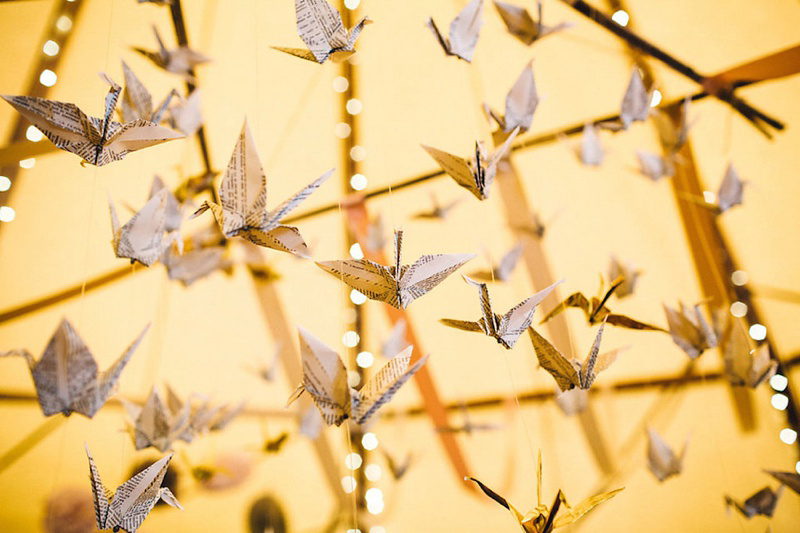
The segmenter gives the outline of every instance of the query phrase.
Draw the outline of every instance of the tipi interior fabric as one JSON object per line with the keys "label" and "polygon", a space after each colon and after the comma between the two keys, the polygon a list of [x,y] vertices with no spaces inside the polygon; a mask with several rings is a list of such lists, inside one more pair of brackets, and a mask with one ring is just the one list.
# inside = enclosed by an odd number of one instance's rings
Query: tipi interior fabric
{"label": "tipi interior fabric", "polygon": [[[744,283],[767,334],[741,318],[753,348],[767,340],[790,384],[782,393],[766,382],[754,390],[729,386],[720,349],[709,349],[692,364],[667,333],[606,326],[600,351],[628,347],[591,387],[588,410],[569,416],[556,404],[554,379],[540,366],[527,332],[510,351],[489,337],[446,327],[439,319],[479,320],[479,292],[460,277],[489,267],[520,240],[541,251],[555,280],[565,280],[534,314],[533,327],[555,343],[541,317],[573,291],[595,296],[612,256],[642,271],[633,296],[608,299],[612,310],[667,329],[663,306],[693,305],[706,299],[680,205],[696,201],[675,193],[669,177],[655,182],[639,173],[636,151],[660,153],[657,105],[648,119],[620,132],[598,129],[606,159],[597,167],[584,166],[576,155],[581,136],[566,134],[524,148],[525,140],[617,113],[635,62],[628,44],[559,0],[544,1],[545,24],[571,23],[570,27],[526,46],[508,33],[492,2],[482,2],[483,24],[471,64],[446,55],[425,22],[432,17],[443,32],[468,1],[346,1],[349,21],[370,17],[349,60],[316,65],[271,48],[300,46],[292,0],[173,0],[180,4],[190,46],[212,60],[195,68],[211,170],[224,171],[246,117],[266,174],[270,209],[334,166],[336,173],[293,212],[314,260],[260,250],[276,280],[254,278],[241,239],[228,239],[232,273],[217,271],[187,286],[168,278],[164,265],[131,265],[114,280],[95,287],[92,281],[127,266],[110,245],[109,196],[127,221],[126,205],[143,206],[155,174],[172,189],[205,170],[197,135],[145,149],[105,166],[82,165],[74,154],[46,149],[15,172],[4,200],[14,219],[0,223],[0,351],[26,347],[38,359],[62,318],[68,317],[105,370],[148,323],[151,327],[120,377],[115,397],[142,404],[151,388],[169,384],[179,396],[206,395],[213,404],[246,405],[225,428],[173,446],[180,510],[158,506],[139,531],[247,531],[251,503],[267,494],[279,501],[292,531],[418,532],[520,530],[514,517],[462,476],[479,478],[524,513],[537,507],[537,455],[542,456],[542,503],[549,505],[560,488],[573,506],[594,494],[625,487],[565,531],[791,531],[800,519],[799,494],[784,489],[772,516],[747,518],[724,503],[726,495],[741,502],[765,486],[779,487],[763,470],[795,471],[799,451],[789,414],[798,408],[781,404],[800,384],[792,367],[800,348],[800,269],[797,165],[800,78],[788,76],[737,89],[736,95],[787,125],[769,139],[722,100],[705,97],[689,107],[691,162],[679,157],[675,166],[695,169],[703,190],[716,191],[730,162],[746,182],[743,204],[714,217],[740,274],[724,284]],[[320,435],[328,449],[299,432],[296,406],[283,407],[296,386],[282,361],[270,383],[253,370],[270,362],[276,346],[289,346],[299,368],[297,326],[304,327],[341,355],[352,370],[361,351],[375,354],[368,376],[386,364],[379,347],[392,328],[384,302],[352,303],[350,288],[313,263],[350,257],[357,208],[383,220],[385,260],[392,261],[391,230],[402,227],[404,264],[424,254],[478,254],[474,259],[404,311],[416,339],[415,357],[431,354],[424,368],[451,425],[489,426],[450,434],[435,426],[432,403],[420,393],[420,378],[407,382],[365,427],[324,427]],[[42,531],[59,494],[91,496],[84,442],[111,490],[129,478],[133,465],[164,456],[153,450],[135,451],[122,404],[113,398],[93,417],[43,417],[27,365],[11,357],[1,359],[0,531]],[[57,11],[71,2],[32,0],[0,3],[4,51],[0,69],[0,94],[24,95],[42,60],[42,36],[69,33],[69,42],[58,51],[57,78],[46,98],[75,103],[91,116],[101,116],[107,85],[96,76],[101,70],[122,84],[121,58],[143,80],[156,101],[175,87],[185,95],[184,78],[158,68],[131,48],[155,49],[154,24],[169,48],[176,46],[172,7],[126,0],[84,0],[68,31],[54,29]],[[595,2],[597,10],[628,12],[627,27],[707,75],[797,45],[800,7],[794,0],[689,2]],[[500,110],[510,87],[531,60],[540,99],[530,131],[520,133],[488,199],[480,201],[441,172],[420,144],[468,157],[479,139],[491,144],[493,126],[482,112],[483,101]],[[660,483],[648,469],[646,427],[654,428],[677,451],[688,441],[682,473]],[[521,261],[506,283],[489,283],[495,312],[503,313],[543,287]],[[510,226],[504,187],[510,171],[521,185],[522,199],[547,225],[541,239]],[[702,89],[661,62],[640,55],[664,103],[677,101]],[[569,333],[558,349],[583,361],[598,331],[579,310],[561,313]],[[216,491],[191,475],[200,464],[236,479]],[[434,198],[443,203],[460,200],[443,221],[415,218]],[[10,140],[18,112],[0,106],[0,137]],[[182,223],[184,237],[214,224],[208,213]],[[264,442],[286,431],[290,437],[277,453],[264,452]],[[407,473],[395,480],[385,456],[398,462],[411,455]],[[47,522],[48,531],[71,531],[75,517]],[[43,305],[42,300],[74,286],[78,293]],[[351,188],[353,170],[366,178],[366,187]],[[210,195],[202,193],[183,211],[186,216]],[[348,349],[346,332],[358,330],[360,340]],[[533,1],[516,3],[536,14]]]}

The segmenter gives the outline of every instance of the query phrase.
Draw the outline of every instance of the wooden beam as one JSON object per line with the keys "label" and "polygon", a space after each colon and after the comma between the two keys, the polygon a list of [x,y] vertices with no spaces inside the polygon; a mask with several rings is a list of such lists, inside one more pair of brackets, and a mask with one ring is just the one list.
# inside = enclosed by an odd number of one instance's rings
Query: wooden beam
{"label": "wooden beam", "polygon": [[636,34],[626,26],[619,25],[608,15],[595,8],[583,0],[561,0],[575,10],[622,39],[631,47],[661,62],[674,71],[701,85],[707,91],[717,98],[727,103],[766,136],[772,137],[766,125],[778,130],[784,130],[784,124],[753,107],[742,99],[733,94],[733,87],[713,87],[705,83],[710,78],[699,73],[685,63],[679,60],[659,47]]}
{"label": "wooden beam", "polygon": [[[520,176],[509,157],[498,163],[495,184],[500,194],[508,227],[514,231],[516,237],[523,245],[522,258],[525,264],[529,279],[535,290],[542,290],[558,280],[552,271],[541,239],[525,230],[534,220],[535,212],[531,207],[525,194]],[[606,474],[614,471],[614,459],[596,417],[590,401],[585,409],[578,415],[586,441],[599,468]],[[562,313],[545,324],[554,345],[564,353],[569,353],[572,345],[567,321]],[[539,306],[543,316],[559,302],[558,287]],[[495,145],[505,141],[506,135],[495,136]]]}
{"label": "wooden beam", "polygon": [[[296,343],[297,333],[285,312],[276,284],[253,275],[251,271],[251,277],[266,324],[274,340],[283,344],[280,353],[281,367],[285,373],[288,384],[300,384],[303,380],[303,370],[300,362],[301,358]],[[317,438],[311,441],[330,489],[340,506],[344,506],[347,501],[341,485],[341,477],[333,450],[325,435],[321,433]],[[309,408],[315,408],[308,394],[302,396],[295,402],[298,406],[298,413],[302,413]]]}
{"label": "wooden beam", "polygon": [[95,289],[105,286],[130,275],[136,272],[130,264],[89,280],[85,283],[79,283],[66,288],[44,297],[33,300],[28,302],[0,312],[0,324],[61,303],[65,301]]}
{"label": "wooden beam", "polygon": [[55,145],[45,138],[38,142],[23,141],[13,142],[1,148],[0,149],[0,168],[10,166],[15,166],[22,160],[55,152],[59,150]]}
{"label": "wooden beam", "polygon": [[[56,71],[76,30],[78,18],[85,3],[84,0],[67,1],[63,0],[53,1],[53,7],[43,34],[36,49],[38,55],[34,57],[34,62],[23,95],[45,98],[49,92],[49,88],[39,82],[39,74],[45,69]],[[9,204],[19,178],[20,168],[18,164],[21,159],[25,159],[56,150],[53,144],[44,140],[34,143],[25,141],[26,131],[30,124],[28,120],[17,114],[2,153],[3,159],[0,163],[0,174],[10,179],[12,183],[10,188],[5,191],[0,191],[0,206]],[[48,56],[42,52],[45,42],[51,39],[58,43],[60,48],[59,53],[54,56]],[[67,16],[72,22],[72,30],[67,32],[60,32],[55,26],[61,16]],[[22,156],[28,154],[27,157],[11,158],[15,155]],[[24,143],[30,146],[23,147]]]}
{"label": "wooden beam", "polygon": [[[422,398],[425,410],[435,428],[449,427],[448,414],[440,398],[433,378],[427,366],[423,366],[413,377]],[[383,250],[374,251],[366,244],[367,227],[369,218],[364,201],[346,206],[345,211],[349,225],[359,242],[366,258],[384,265],[389,264]],[[473,485],[463,482],[464,477],[470,475],[468,465],[454,434],[447,432],[436,433],[452,467],[464,487],[470,490],[474,489]],[[414,347],[412,359],[412,364],[426,353],[416,333],[408,312],[402,309],[397,309],[386,304],[380,304],[386,314],[390,324],[394,326],[399,320],[404,320],[406,324],[406,331],[405,338],[406,342]]]}

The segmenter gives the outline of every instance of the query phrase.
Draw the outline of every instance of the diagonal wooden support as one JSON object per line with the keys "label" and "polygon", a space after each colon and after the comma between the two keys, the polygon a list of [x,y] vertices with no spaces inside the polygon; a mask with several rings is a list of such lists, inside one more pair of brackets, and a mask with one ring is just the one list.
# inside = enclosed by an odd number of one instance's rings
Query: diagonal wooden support
{"label": "diagonal wooden support", "polygon": [[753,107],[745,101],[734,94],[734,87],[726,86],[716,87],[707,83],[710,78],[699,73],[691,67],[635,33],[629,29],[618,24],[608,15],[595,8],[583,0],[561,0],[567,5],[622,39],[632,48],[661,62],[674,71],[701,85],[708,93],[727,103],[766,136],[771,139],[771,134],[766,126],[779,130],[784,130],[784,124]]}
{"label": "diagonal wooden support", "polygon": [[[761,74],[757,79],[739,78],[733,84],[736,88],[800,73],[800,46],[774,53],[714,75],[706,79],[711,80],[719,76],[726,78],[741,67],[746,66],[754,71],[758,69]],[[619,121],[620,115],[616,113],[587,119],[546,132],[520,137],[511,145],[510,152],[515,153],[558,141],[566,137],[581,135],[587,122],[594,124]],[[366,200],[424,183],[430,180],[447,176],[443,170],[439,169],[411,177],[393,184],[363,193],[359,197],[349,198],[346,202]],[[338,210],[340,206],[339,201],[284,218],[286,224]],[[710,94],[704,90],[688,94],[676,99],[662,102],[655,110],[665,110],[681,103],[688,99],[694,102],[710,97]]]}
{"label": "diagonal wooden support", "polygon": [[[182,9],[181,0],[172,0],[170,7],[170,11],[177,42],[181,46],[189,47],[188,35]],[[204,125],[201,124],[196,133],[206,173],[213,174],[214,170],[211,161],[207,138]],[[186,81],[187,92],[187,96],[197,89],[196,83]],[[216,188],[210,186],[209,191],[214,202],[219,202],[217,194]],[[192,80],[197,80],[194,70],[190,68],[188,72]]]}
{"label": "diagonal wooden support", "polygon": [[[714,215],[696,205],[691,205],[681,198],[681,194],[686,194],[691,190],[702,197],[696,173],[695,161],[687,141],[681,149],[681,165],[677,165],[676,175],[673,179],[672,184],[675,191],[680,214],[689,243],[695,267],[705,298],[710,299],[714,307],[729,306],[732,301],[727,288],[730,284],[725,281],[729,279],[732,271],[731,261],[716,225]],[[754,431],[757,425],[755,410],[751,391],[742,387],[728,387],[731,394],[738,423],[741,430],[747,432]],[[674,131],[683,126],[678,122],[688,120],[682,113],[681,106],[676,105],[665,108],[667,120],[655,120],[664,154],[669,155],[674,148]],[[636,65],[652,83],[654,80],[652,71],[639,52],[638,48],[631,46],[629,51]],[[625,3],[621,0],[609,0],[610,8],[625,10]],[[725,72],[715,75],[724,79]],[[730,270],[727,277],[722,272],[726,269]],[[715,257],[712,256],[714,249],[719,254]],[[768,56],[767,61],[777,56]]]}
{"label": "diagonal wooden support", "polygon": [[[413,377],[422,398],[425,410],[430,418],[434,427],[449,427],[447,411],[439,396],[432,376],[427,366],[423,366]],[[367,228],[369,218],[364,201],[348,204],[345,210],[348,221],[348,225],[359,242],[366,258],[382,264],[389,264],[383,251],[371,251],[366,242]],[[436,432],[438,437],[459,480],[463,480],[470,472],[463,454],[454,434],[446,432]],[[405,341],[414,346],[414,351],[411,364],[422,357],[425,353],[414,330],[413,325],[406,311],[383,304],[381,306],[386,312],[389,322],[393,325],[401,320],[405,320],[406,326]],[[463,486],[472,490],[472,485],[465,483]]]}
{"label": "diagonal wooden support", "polygon": [[[690,196],[703,198],[703,189],[700,184],[691,145],[688,141],[677,151],[677,156],[681,162],[676,168],[675,173],[671,180],[674,196],[687,238],[695,269],[704,297],[710,300],[709,308],[728,308],[732,302],[738,299],[732,285],[729,281],[733,272],[737,270],[727,244],[716,222],[716,214],[686,199]],[[755,430],[757,426],[756,411],[753,406],[753,393],[749,388],[730,386],[730,390],[736,411],[740,429],[747,432]],[[668,124],[660,126],[663,147],[666,154],[670,149],[667,138],[670,128],[678,127],[682,114],[680,108],[676,107],[667,110]],[[721,343],[720,350],[725,350]]]}
{"label": "diagonal wooden support", "polygon": [[[513,229],[517,237],[523,244],[522,258],[526,266],[529,278],[535,290],[541,290],[557,281],[551,269],[540,239],[524,229],[532,224],[535,214],[528,202],[522,186],[520,177],[509,157],[498,163],[495,182],[503,203],[508,226]],[[590,400],[586,409],[580,413],[579,418],[583,432],[597,464],[604,474],[610,474],[614,469],[614,461],[605,437],[601,430]],[[559,315],[546,323],[552,342],[558,349],[568,353],[571,343],[567,321],[564,315]],[[549,312],[558,300],[558,287],[540,305],[543,313]],[[504,140],[496,136],[495,143],[498,144]]]}
{"label": "diagonal wooden support", "polygon": [[[274,340],[282,342],[280,353],[281,366],[284,370],[288,383],[293,384],[303,382],[303,370],[300,362],[301,358],[295,343],[296,333],[285,312],[275,284],[257,277],[251,272],[251,277],[267,326]],[[311,442],[317,455],[330,488],[340,507],[346,506],[347,500],[341,486],[340,475],[332,448],[323,433]],[[314,407],[309,395],[303,395],[297,401],[299,413]]]}
{"label": "diagonal wooden support", "polygon": [[776,79],[800,73],[800,44],[775,53],[741,64],[722,72],[706,78],[704,85],[712,87],[739,86],[756,82]]}
{"label": "diagonal wooden support", "polygon": [[[85,3],[83,0],[61,0],[52,2],[53,7],[44,33],[41,37],[37,50],[41,50],[46,41],[51,39],[58,43],[60,47],[59,53],[53,56],[45,54],[38,56],[38,61],[34,59],[24,94],[28,96],[44,98],[48,95],[49,88],[39,82],[39,74],[45,69],[49,69],[55,72],[65,54],[68,45],[75,33],[78,18]],[[0,191],[0,206],[8,205],[15,188],[14,184],[19,178],[18,174],[20,169],[18,162],[22,159],[26,159],[42,153],[58,150],[49,140],[35,143],[25,141],[26,132],[30,122],[18,114],[4,148],[3,159],[0,163],[0,175],[6,176],[12,183],[12,187],[4,191]],[[62,15],[72,21],[72,31],[61,32],[56,28],[56,23]],[[17,155],[20,159],[12,159]]]}
{"label": "diagonal wooden support", "polygon": [[42,141],[38,142],[23,141],[13,142],[4,147],[0,148],[0,167],[4,167],[16,165],[19,161],[40,156],[60,151],[53,143],[48,140],[43,139]]}

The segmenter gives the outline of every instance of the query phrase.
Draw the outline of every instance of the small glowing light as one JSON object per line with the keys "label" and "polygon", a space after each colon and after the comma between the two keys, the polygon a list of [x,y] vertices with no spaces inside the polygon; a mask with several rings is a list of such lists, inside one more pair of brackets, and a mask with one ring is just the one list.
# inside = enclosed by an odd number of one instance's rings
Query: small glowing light
{"label": "small glowing light", "polygon": [[703,191],[703,195],[704,201],[708,204],[715,204],[717,199],[716,194],[712,191]]}
{"label": "small glowing light", "polygon": [[800,474],[800,461],[798,461],[795,466],[795,469],[798,474]]}
{"label": "small glowing light", "polygon": [[733,284],[738,286],[742,286],[746,284],[748,280],[748,275],[745,271],[741,270],[735,270],[731,276],[731,280]]}
{"label": "small glowing light", "polygon": [[794,444],[797,438],[797,432],[792,429],[788,428],[784,428],[780,433],[780,440],[786,444]]}
{"label": "small glowing light", "polygon": [[370,528],[369,533],[386,533],[386,531],[385,527],[381,526],[374,526]]}
{"label": "small glowing light", "polygon": [[364,449],[369,450],[374,450],[378,445],[378,440],[376,435],[371,432],[367,432],[362,436],[362,440],[361,442]]}
{"label": "small glowing light", "polygon": [[366,491],[365,495],[365,499],[368,503],[371,501],[383,501],[383,494],[380,489],[376,487],[372,487]]}
{"label": "small glowing light", "polygon": [[26,138],[30,141],[35,142],[39,142],[44,137],[42,133],[39,129],[32,125],[26,130]]}
{"label": "small glowing light", "polygon": [[63,32],[67,32],[71,30],[73,24],[71,19],[67,15],[63,15],[56,21],[56,27],[59,31]]}
{"label": "small glowing light", "polygon": [[357,332],[351,330],[344,333],[342,337],[342,342],[346,347],[351,348],[357,346],[360,340],[360,337]]}
{"label": "small glowing light", "polygon": [[348,475],[343,477],[341,481],[343,489],[347,494],[351,493],[355,490],[357,483],[353,477]]}
{"label": "small glowing light", "polygon": [[360,0],[344,0],[344,4],[347,9],[353,10],[357,9],[360,4]]}
{"label": "small glowing light", "polygon": [[629,15],[623,10],[619,10],[612,14],[611,19],[619,25],[624,27],[628,25],[629,19]]}
{"label": "small glowing light", "polygon": [[57,81],[57,75],[52,70],[46,69],[41,72],[39,79],[41,84],[47,87],[52,87]]}
{"label": "small glowing light", "polygon": [[43,51],[46,55],[50,56],[54,56],[58,54],[60,50],[59,44],[52,40],[48,40],[43,47]]}
{"label": "small glowing light", "polygon": [[351,470],[355,470],[359,468],[362,463],[362,459],[360,455],[356,453],[351,453],[346,456],[345,460],[345,464],[347,468]]}
{"label": "small glowing light", "polygon": [[784,391],[788,385],[788,379],[784,375],[780,374],[774,374],[770,380],[770,386],[776,391]]}
{"label": "small glowing light", "polygon": [[367,509],[370,514],[376,515],[381,513],[384,509],[384,503],[382,499],[378,500],[372,500],[368,501],[367,505]]}
{"label": "small glowing light", "polygon": [[366,466],[365,471],[366,478],[370,481],[374,482],[379,480],[382,475],[382,471],[379,465],[375,464],[370,464]]}
{"label": "small glowing light", "polygon": [[358,115],[363,109],[363,103],[358,99],[354,98],[349,100],[346,104],[346,109],[349,114],[354,115]]}
{"label": "small glowing light", "polygon": [[367,179],[365,175],[361,174],[354,174],[350,180],[350,184],[353,189],[359,191],[365,189],[367,184]]}
{"label": "small glowing light", "polygon": [[749,334],[752,339],[758,341],[764,340],[767,334],[767,330],[765,326],[757,323],[752,325],[749,329]]}
{"label": "small glowing light", "polygon": [[740,318],[746,316],[747,312],[747,306],[744,302],[736,301],[731,304],[730,309],[730,313],[735,317]]}
{"label": "small glowing light", "polygon": [[347,378],[348,386],[354,388],[358,387],[361,381],[361,377],[359,376],[358,372],[352,371],[348,371]]}
{"label": "small glowing light", "polygon": [[346,533],[362,533],[360,529],[353,529],[351,528],[346,530]]}
{"label": "small glowing light", "polygon": [[351,128],[349,124],[343,122],[339,122],[334,128],[334,134],[339,138],[343,139],[349,137],[351,133]]}
{"label": "small glowing light", "polygon": [[352,160],[358,162],[363,161],[366,157],[366,150],[363,146],[357,145],[351,148],[350,152],[350,156]]}
{"label": "small glowing light", "polygon": [[11,181],[8,177],[4,176],[0,176],[0,192],[8,191],[11,185]]}
{"label": "small glowing light", "polygon": [[28,159],[24,159],[19,162],[19,166],[24,169],[30,169],[34,167],[36,160],[35,158],[30,158]]}
{"label": "small glowing light", "polygon": [[357,365],[362,368],[367,368],[371,367],[374,361],[374,357],[373,354],[367,351],[362,351],[357,355],[356,360]]}
{"label": "small glowing light", "polygon": [[777,393],[772,396],[771,401],[771,405],[776,409],[781,411],[786,409],[788,405],[788,397],[781,393]]}
{"label": "small glowing light", "polygon": [[14,220],[15,216],[15,210],[8,206],[2,206],[0,209],[0,222],[10,222]]}
{"label": "small glowing light", "polygon": [[352,258],[357,259],[363,259],[364,255],[359,243],[355,243],[350,247],[349,252]]}
{"label": "small glowing light", "polygon": [[354,288],[350,293],[350,299],[352,303],[356,305],[360,305],[364,304],[367,300],[367,296]]}
{"label": "small glowing light", "polygon": [[662,100],[662,96],[661,92],[657,89],[654,89],[652,93],[651,101],[650,103],[650,107],[654,107],[658,106],[661,102]]}
{"label": "small glowing light", "polygon": [[333,88],[335,92],[342,93],[348,90],[349,84],[348,80],[345,77],[339,76],[334,79],[333,84]]}

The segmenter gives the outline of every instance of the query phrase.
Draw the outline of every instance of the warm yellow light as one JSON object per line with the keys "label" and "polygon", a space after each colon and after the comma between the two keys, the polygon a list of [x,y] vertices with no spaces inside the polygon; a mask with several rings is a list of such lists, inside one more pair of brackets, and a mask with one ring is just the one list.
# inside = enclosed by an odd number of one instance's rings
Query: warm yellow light
{"label": "warm yellow light", "polygon": [[786,444],[794,444],[797,438],[797,432],[790,428],[783,428],[780,433],[780,440]]}
{"label": "warm yellow light", "polygon": [[659,105],[660,104],[662,100],[662,96],[661,92],[657,89],[653,89],[650,105],[651,107],[655,107]]}
{"label": "warm yellow light", "polygon": [[63,15],[56,21],[56,27],[59,31],[63,32],[67,32],[71,30],[73,24],[71,19],[67,15]]}
{"label": "warm yellow light", "polygon": [[730,309],[730,313],[735,317],[740,318],[746,316],[748,308],[745,303],[740,301],[736,301],[731,304]]}
{"label": "warm yellow light", "polygon": [[733,284],[738,286],[742,286],[746,284],[748,280],[748,276],[746,272],[742,270],[735,270],[731,276],[731,280]]}
{"label": "warm yellow light", "polygon": [[39,79],[41,84],[47,87],[52,87],[57,81],[57,75],[51,69],[46,69],[41,72]]}
{"label": "warm yellow light", "polygon": [[43,47],[43,52],[47,55],[52,57],[58,54],[60,50],[58,43],[52,40],[48,40]]}
{"label": "warm yellow light", "polygon": [[362,368],[368,368],[372,366],[374,362],[374,357],[372,353],[367,351],[362,351],[357,355],[356,360],[357,365]]}
{"label": "warm yellow light", "polygon": [[382,471],[379,465],[375,464],[368,464],[365,469],[365,475],[368,480],[374,482],[379,480],[382,475]]}
{"label": "warm yellow light", "polygon": [[363,161],[366,157],[366,150],[363,146],[357,145],[351,148],[350,152],[350,156],[352,160],[358,162]]}
{"label": "warm yellow light", "polygon": [[764,340],[767,334],[767,330],[765,326],[761,324],[753,324],[749,329],[749,334],[752,339],[758,341]]}
{"label": "warm yellow light", "polygon": [[364,255],[359,243],[355,243],[350,247],[349,252],[350,256],[355,259],[363,259]]}
{"label": "warm yellow light", "polygon": [[384,503],[382,499],[378,500],[372,500],[367,503],[367,509],[370,514],[376,515],[381,513],[384,509]]}
{"label": "warm yellow light", "polygon": [[360,113],[363,109],[363,103],[358,99],[354,98],[349,100],[346,104],[346,109],[348,113],[352,115],[356,115]]}
{"label": "warm yellow light", "polygon": [[351,177],[350,182],[351,187],[355,190],[358,191],[365,189],[367,184],[367,178],[362,174],[356,174]]}
{"label": "warm yellow light", "polygon": [[334,134],[339,138],[343,139],[349,137],[351,133],[351,128],[349,124],[342,122],[336,124],[334,128]]}
{"label": "warm yellow light", "polygon": [[788,405],[788,397],[781,393],[777,393],[772,395],[771,401],[771,405],[776,409],[781,411],[786,409]]}
{"label": "warm yellow light", "polygon": [[371,432],[366,432],[362,437],[362,445],[364,449],[369,450],[374,450],[378,445],[378,440],[376,435]]}
{"label": "warm yellow light", "polygon": [[343,477],[341,481],[343,489],[345,493],[352,493],[355,489],[357,485],[356,481],[353,477],[348,475]]}
{"label": "warm yellow light", "polygon": [[770,380],[770,386],[775,390],[779,392],[785,390],[788,385],[788,379],[784,375],[780,374],[774,374]]}
{"label": "warm yellow light", "polygon": [[611,19],[618,24],[623,27],[627,26],[630,16],[623,10],[618,10],[612,15]]}
{"label": "warm yellow light", "polygon": [[15,216],[15,210],[8,206],[2,206],[0,209],[0,222],[10,222],[14,220]]}
{"label": "warm yellow light", "polygon": [[353,304],[357,305],[361,305],[365,303],[367,299],[365,295],[356,289],[352,289],[350,293],[350,299]]}
{"label": "warm yellow light", "polygon": [[362,463],[362,459],[360,455],[356,453],[349,453],[345,458],[345,463],[346,467],[350,470],[355,470],[359,468]]}
{"label": "warm yellow light", "polygon": [[345,77],[339,76],[334,79],[333,84],[333,88],[335,92],[342,93],[348,90],[349,84],[348,80]]}
{"label": "warm yellow light", "polygon": [[42,133],[39,129],[32,125],[27,128],[26,133],[26,138],[30,141],[35,142],[39,142],[44,137]]}

